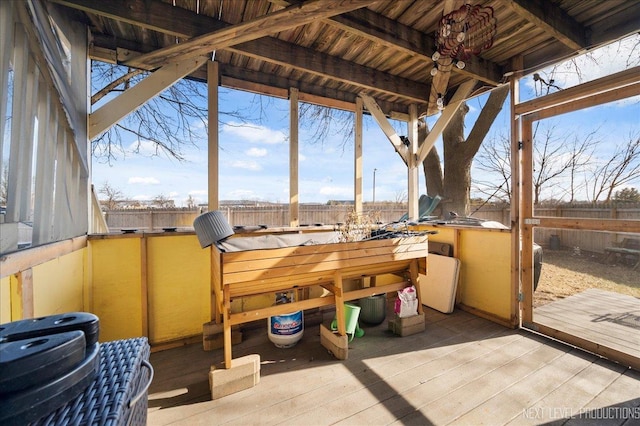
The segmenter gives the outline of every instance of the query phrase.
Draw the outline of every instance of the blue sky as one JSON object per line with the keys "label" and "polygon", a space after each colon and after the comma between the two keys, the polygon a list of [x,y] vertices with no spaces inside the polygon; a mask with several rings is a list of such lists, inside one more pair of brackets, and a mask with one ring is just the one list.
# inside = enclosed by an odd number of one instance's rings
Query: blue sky
{"label": "blue sky", "polygon": [[[288,136],[289,132],[288,101],[272,98],[268,104],[268,112],[261,122],[257,119],[247,126],[230,120],[220,127],[220,199],[245,199],[287,203],[289,188],[288,176],[289,162]],[[92,173],[96,189],[106,181],[132,199],[146,200],[162,195],[172,198],[180,207],[190,195],[198,202],[207,202],[207,139],[204,131],[196,147],[183,147],[184,163],[163,155],[155,156],[155,148],[149,142],[141,141],[140,155],[126,152],[110,165],[94,161]],[[321,144],[311,144],[308,131],[300,129],[299,178],[300,202],[307,203],[333,200],[353,199],[353,150],[351,145],[342,146],[342,135],[334,134]],[[373,194],[373,174],[376,169],[375,201],[396,201],[406,197],[407,183],[406,168],[388,140],[371,117],[365,116],[363,139],[363,191],[365,201],[371,201]],[[598,127],[598,138],[609,142],[603,145],[603,157],[614,143],[638,131],[640,120],[640,101],[636,98],[597,108],[592,108],[555,119],[550,124],[561,128],[565,135],[581,135]],[[547,81],[553,77],[557,86],[567,87],[639,64],[637,56],[630,53],[640,37],[635,35],[628,42],[605,49],[586,59],[539,71],[539,75]],[[221,110],[250,109],[256,95],[221,88]],[[506,104],[488,135],[508,134],[508,104]],[[523,82],[521,97],[525,100],[533,97],[544,88],[529,75]],[[470,130],[485,98],[481,97],[469,101],[470,110],[466,131]],[[395,123],[399,134],[407,134],[406,125]],[[138,141],[132,139],[123,143],[124,147],[137,145]],[[475,178],[486,178],[476,170],[471,172]],[[429,118],[428,122],[431,127],[438,116]],[[422,175],[419,188],[424,188]],[[580,69],[580,76],[574,71]]]}

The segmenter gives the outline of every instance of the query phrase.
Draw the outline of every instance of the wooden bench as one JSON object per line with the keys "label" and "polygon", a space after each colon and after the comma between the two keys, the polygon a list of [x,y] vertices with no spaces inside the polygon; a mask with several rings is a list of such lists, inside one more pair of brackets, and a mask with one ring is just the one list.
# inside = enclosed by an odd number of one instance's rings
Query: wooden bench
{"label": "wooden bench", "polygon": [[635,270],[639,267],[640,263],[640,239],[630,238],[624,238],[619,246],[607,247],[605,249],[606,257],[605,261],[610,262],[614,259],[612,258],[620,259],[635,258],[635,262],[633,265],[632,269]]}
{"label": "wooden bench", "polygon": [[[236,246],[245,245],[246,249],[223,251],[218,247],[213,247],[212,258],[214,305],[217,313],[222,315],[225,367],[230,369],[232,357],[232,345],[231,332],[233,326],[295,311],[331,305],[336,305],[337,335],[346,336],[343,302],[378,294],[397,291],[411,285],[415,286],[420,302],[419,285],[419,273],[426,273],[426,258],[428,251],[428,237],[424,235],[397,238],[352,242],[303,245],[272,248],[250,249],[252,236],[235,240]],[[318,285],[329,291],[329,295],[279,305],[239,312],[231,312],[231,302],[234,298],[301,289]],[[343,279],[371,277],[371,286],[349,291],[343,288]],[[375,276],[390,274],[399,276],[395,282],[377,286]],[[418,313],[422,314],[422,304],[418,303]],[[311,234],[305,239],[314,239]],[[229,245],[234,241],[230,238]]]}

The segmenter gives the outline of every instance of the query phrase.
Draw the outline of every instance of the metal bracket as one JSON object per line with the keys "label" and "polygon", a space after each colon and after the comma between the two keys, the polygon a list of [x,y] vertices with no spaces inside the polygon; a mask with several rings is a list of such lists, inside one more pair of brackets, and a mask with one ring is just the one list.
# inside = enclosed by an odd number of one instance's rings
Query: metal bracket
{"label": "metal bracket", "polygon": [[529,225],[540,225],[540,219],[529,218],[525,218],[524,220],[524,224]]}
{"label": "metal bracket", "polygon": [[521,150],[522,150],[524,146],[524,142],[522,141],[518,141],[518,149]]}

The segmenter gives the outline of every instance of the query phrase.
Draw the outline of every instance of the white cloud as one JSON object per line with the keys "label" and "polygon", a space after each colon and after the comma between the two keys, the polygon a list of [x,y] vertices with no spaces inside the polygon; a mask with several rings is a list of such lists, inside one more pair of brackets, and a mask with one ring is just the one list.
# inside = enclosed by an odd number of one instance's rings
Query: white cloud
{"label": "white cloud", "polygon": [[234,199],[255,199],[256,195],[254,191],[250,190],[239,189],[237,190],[229,191],[228,193],[231,198]]}
{"label": "white cloud", "polygon": [[153,177],[131,177],[128,179],[128,183],[131,184],[153,185],[158,185],[161,183],[160,182],[157,178]]}
{"label": "white cloud", "polygon": [[259,148],[253,147],[245,151],[245,155],[252,157],[264,157],[266,156],[268,151],[264,148]]}
{"label": "white cloud", "polygon": [[239,141],[244,142],[263,144],[280,144],[286,142],[287,136],[285,133],[279,130],[275,130],[261,125],[231,122],[222,126],[222,138],[230,138],[235,142]]}
{"label": "white cloud", "polygon": [[335,186],[322,186],[319,191],[321,195],[330,196],[337,197],[335,196],[342,197],[353,197],[353,187]]}
{"label": "white cloud", "polygon": [[236,168],[244,169],[254,171],[258,171],[262,170],[262,168],[259,164],[254,161],[248,161],[238,160],[231,163],[231,167]]}
{"label": "white cloud", "polygon": [[132,197],[133,200],[144,201],[152,200],[152,199],[156,197],[152,196],[143,194],[139,194]]}
{"label": "white cloud", "polygon": [[195,197],[198,196],[207,196],[208,192],[207,190],[189,190],[187,194]]}
{"label": "white cloud", "polygon": [[138,140],[133,142],[126,148],[127,154],[147,156],[152,156],[160,154],[161,152],[156,143],[150,141],[144,140]]}

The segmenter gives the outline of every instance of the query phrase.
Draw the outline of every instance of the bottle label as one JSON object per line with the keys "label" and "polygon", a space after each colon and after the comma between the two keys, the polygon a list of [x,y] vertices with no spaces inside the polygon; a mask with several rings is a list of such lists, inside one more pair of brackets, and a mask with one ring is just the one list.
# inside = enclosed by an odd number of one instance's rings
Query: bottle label
{"label": "bottle label", "polygon": [[288,315],[272,316],[270,320],[270,330],[272,334],[283,336],[294,335],[303,330],[303,311],[299,311]]}

